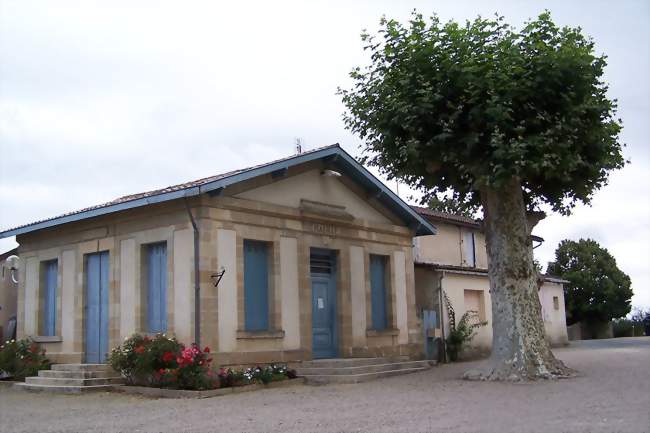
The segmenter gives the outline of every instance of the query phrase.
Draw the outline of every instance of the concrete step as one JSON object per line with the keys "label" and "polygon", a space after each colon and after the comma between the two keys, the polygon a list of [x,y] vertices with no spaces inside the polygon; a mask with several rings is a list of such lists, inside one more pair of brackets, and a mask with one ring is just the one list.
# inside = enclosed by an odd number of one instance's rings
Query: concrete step
{"label": "concrete step", "polygon": [[51,369],[57,371],[96,371],[113,371],[109,364],[53,364]]}
{"label": "concrete step", "polygon": [[319,375],[352,375],[370,373],[374,373],[386,371],[391,371],[416,368],[429,368],[430,364],[429,361],[423,361],[391,362],[390,361],[380,364],[365,365],[349,367],[300,367],[296,369],[298,376]]}
{"label": "concrete step", "polygon": [[416,368],[408,368],[359,374],[353,374],[317,375],[309,375],[303,376],[304,378],[305,384],[311,385],[334,384],[349,384],[365,382],[381,378],[389,377],[406,374],[414,373],[428,370],[428,367],[418,367]]}
{"label": "concrete step", "polygon": [[95,378],[102,378],[117,377],[120,375],[113,370],[97,371],[77,371],[55,370],[40,370],[38,374],[39,377],[52,378],[74,378],[78,379]]}
{"label": "concrete step", "polygon": [[14,388],[32,392],[47,392],[67,394],[79,394],[93,392],[100,392],[102,391],[107,392],[112,390],[115,385],[104,385],[82,386],[68,386],[46,385],[40,385],[25,383],[19,383],[14,385]]}
{"label": "concrete step", "polygon": [[336,368],[355,367],[373,365],[384,364],[392,362],[389,358],[339,358],[337,359],[321,359],[309,361],[304,361],[300,364],[299,368]]}
{"label": "concrete step", "polygon": [[31,385],[44,385],[49,386],[70,387],[68,386],[79,387],[120,384],[124,383],[124,380],[120,377],[98,378],[59,378],[37,377],[27,377],[24,383]]}

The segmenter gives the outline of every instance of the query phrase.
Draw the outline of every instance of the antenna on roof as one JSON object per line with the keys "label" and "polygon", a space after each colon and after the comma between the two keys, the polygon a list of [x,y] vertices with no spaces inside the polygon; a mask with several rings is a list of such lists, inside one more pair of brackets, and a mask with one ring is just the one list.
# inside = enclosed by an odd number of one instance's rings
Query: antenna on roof
{"label": "antenna on roof", "polygon": [[296,137],[295,140],[295,148],[296,154],[301,154],[302,152],[302,142],[303,142],[302,138],[298,137]]}

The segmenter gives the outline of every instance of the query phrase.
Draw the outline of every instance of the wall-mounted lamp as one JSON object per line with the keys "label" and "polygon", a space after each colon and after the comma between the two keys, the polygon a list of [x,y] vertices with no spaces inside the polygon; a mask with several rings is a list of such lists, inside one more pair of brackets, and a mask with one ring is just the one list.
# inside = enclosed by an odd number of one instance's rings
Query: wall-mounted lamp
{"label": "wall-mounted lamp", "polygon": [[222,265],[221,267],[217,273],[216,274],[212,274],[211,277],[212,278],[214,283],[214,287],[217,287],[222,278],[225,273],[225,269]]}
{"label": "wall-mounted lamp", "polygon": [[13,283],[18,284],[17,273],[17,272],[19,268],[19,264],[20,260],[18,256],[14,255],[12,255],[8,257],[7,256],[6,263],[10,270],[11,279]]}
{"label": "wall-mounted lamp", "polygon": [[321,171],[321,175],[325,177],[340,177],[342,176],[340,172],[334,170],[326,169]]}

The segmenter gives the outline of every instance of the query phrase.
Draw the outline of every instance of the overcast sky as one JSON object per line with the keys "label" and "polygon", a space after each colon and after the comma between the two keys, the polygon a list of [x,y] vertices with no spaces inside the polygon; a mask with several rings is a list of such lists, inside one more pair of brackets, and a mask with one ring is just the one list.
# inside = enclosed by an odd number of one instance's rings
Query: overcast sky
{"label": "overcast sky", "polygon": [[[443,19],[463,20],[497,12],[516,25],[548,8],[559,25],[581,26],[596,42],[597,51],[610,56],[606,75],[612,97],[618,98],[624,126],[625,155],[633,163],[612,175],[610,184],[597,194],[592,207],[579,207],[571,217],[550,216],[535,231],[547,241],[535,251],[542,264],[551,260],[559,240],[592,237],[614,254],[620,267],[633,278],[634,305],[650,307],[650,156],[648,143],[650,115],[650,2],[644,1],[378,1],[239,1],[235,2],[59,1],[0,0],[0,228],[4,229],[101,202],[123,195],[174,184],[292,154],[294,137],[302,137],[307,149],[338,142],[349,152],[357,156],[359,140],[344,129],[341,117],[343,109],[335,87],[349,85],[348,70],[367,61],[359,36],[362,29],[377,30],[380,15],[406,20],[414,7],[427,16],[435,11]],[[0,240],[0,252],[16,246],[14,239]]]}

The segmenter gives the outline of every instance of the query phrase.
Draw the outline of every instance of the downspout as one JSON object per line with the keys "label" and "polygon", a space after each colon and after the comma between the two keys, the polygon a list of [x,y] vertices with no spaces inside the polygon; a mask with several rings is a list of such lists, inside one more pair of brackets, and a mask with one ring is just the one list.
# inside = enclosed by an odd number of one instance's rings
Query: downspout
{"label": "downspout", "polygon": [[200,285],[199,262],[200,258],[199,251],[199,230],[197,224],[193,215],[186,197],[184,197],[185,206],[193,228],[194,252],[194,274],[195,296],[195,322],[194,326],[195,334],[195,343],[201,348],[200,329]]}
{"label": "downspout", "polygon": [[442,288],[442,281],[444,277],[444,270],[440,276],[439,281],[439,285],[438,289],[439,295],[439,301],[440,317],[442,340],[443,358],[443,362],[447,363],[446,339],[445,334],[444,317],[444,313],[445,309],[443,305]]}

